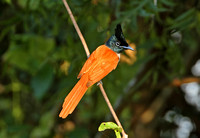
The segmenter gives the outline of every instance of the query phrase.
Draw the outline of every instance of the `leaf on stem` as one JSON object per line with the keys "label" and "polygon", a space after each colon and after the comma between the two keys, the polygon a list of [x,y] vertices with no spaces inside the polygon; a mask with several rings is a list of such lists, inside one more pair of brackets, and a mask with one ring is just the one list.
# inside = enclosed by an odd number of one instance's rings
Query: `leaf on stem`
{"label": "leaf on stem", "polygon": [[107,129],[111,129],[115,131],[115,134],[117,138],[121,138],[120,132],[122,132],[122,128],[115,124],[116,123],[110,122],[105,122],[101,123],[101,124],[98,129],[98,131],[103,131]]}

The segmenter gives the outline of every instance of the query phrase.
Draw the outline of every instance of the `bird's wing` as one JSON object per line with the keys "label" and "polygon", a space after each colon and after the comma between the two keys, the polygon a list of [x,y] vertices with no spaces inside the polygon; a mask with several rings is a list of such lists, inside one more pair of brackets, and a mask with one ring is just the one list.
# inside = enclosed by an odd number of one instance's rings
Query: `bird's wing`
{"label": "bird's wing", "polygon": [[99,50],[94,53],[94,56],[96,60],[94,61],[95,63],[90,65],[92,66],[90,68],[88,71],[88,75],[89,81],[88,79],[87,87],[89,87],[95,83],[101,80],[102,79],[114,69],[116,68],[119,60],[119,58],[116,53],[107,47],[106,46],[102,46]]}
{"label": "bird's wing", "polygon": [[119,59],[119,58],[116,53],[106,46],[105,45],[101,45],[95,50],[87,60],[85,63],[78,76],[79,79],[83,74],[88,73],[89,73],[89,80],[87,85],[88,87],[99,81],[103,78],[114,69],[115,69],[118,63]]}
{"label": "bird's wing", "polygon": [[87,72],[88,72],[88,71],[91,67],[91,65],[95,63],[96,57],[95,59],[94,55],[96,52],[96,50],[95,50],[86,61],[82,68],[77,77],[78,79],[82,77],[81,76]]}
{"label": "bird's wing", "polygon": [[104,54],[104,57],[108,51],[113,52],[111,53],[115,55],[116,53],[114,52],[106,46],[104,45],[102,45],[100,46],[92,53],[83,66],[78,76],[77,77],[78,79],[81,78],[82,75],[88,72],[91,68],[92,67],[94,68],[98,63],[98,62]]}

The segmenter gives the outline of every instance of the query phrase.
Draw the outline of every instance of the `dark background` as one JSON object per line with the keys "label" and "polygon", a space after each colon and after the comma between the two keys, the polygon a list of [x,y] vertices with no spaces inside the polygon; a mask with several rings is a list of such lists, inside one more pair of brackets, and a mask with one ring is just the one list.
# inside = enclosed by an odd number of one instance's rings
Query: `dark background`
{"label": "dark background", "polygon": [[[131,46],[135,46],[136,51],[132,53],[124,53],[118,67],[103,80],[104,87],[114,107],[125,130],[130,138],[155,138],[159,137],[166,138],[176,137],[181,138],[185,138],[189,137],[194,138],[200,137],[200,52],[200,2],[197,0],[153,0],[81,0],[68,1],[71,8],[88,45],[91,52],[101,45],[114,33],[115,26],[118,22],[122,24],[125,36]],[[87,92],[79,104],[75,111],[64,120],[58,117],[64,98],[73,87],[77,81],[76,77],[80,70],[86,59],[86,55],[81,43],[67,12],[61,0],[1,0],[0,5],[0,138],[12,137],[16,138],[37,137],[53,137],[57,138],[68,137],[72,138],[103,137],[114,137],[114,131],[98,132],[98,126],[105,121],[114,121],[99,89],[96,85],[92,86]]]}

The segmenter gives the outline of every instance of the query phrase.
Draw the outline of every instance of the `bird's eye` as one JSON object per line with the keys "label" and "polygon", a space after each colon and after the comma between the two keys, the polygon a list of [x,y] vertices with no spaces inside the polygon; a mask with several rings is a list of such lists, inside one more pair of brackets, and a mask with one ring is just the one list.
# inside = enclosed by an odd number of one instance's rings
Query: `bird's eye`
{"label": "bird's eye", "polygon": [[118,42],[114,43],[117,45],[115,46],[120,46],[120,43]]}

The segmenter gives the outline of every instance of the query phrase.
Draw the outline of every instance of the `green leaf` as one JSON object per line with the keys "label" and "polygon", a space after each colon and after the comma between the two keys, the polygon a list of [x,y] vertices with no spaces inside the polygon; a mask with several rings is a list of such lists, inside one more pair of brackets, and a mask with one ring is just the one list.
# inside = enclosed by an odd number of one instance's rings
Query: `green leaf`
{"label": "green leaf", "polygon": [[176,28],[174,29],[179,28],[179,30],[182,30],[188,28],[188,26],[195,23],[195,15],[194,17],[195,13],[195,9],[191,9],[187,11],[182,14],[175,19],[171,24],[172,24],[169,28],[170,30]]}
{"label": "green leaf", "polygon": [[173,7],[175,6],[175,3],[171,2],[173,1],[165,0],[161,0],[161,3],[165,4],[166,6]]}
{"label": "green leaf", "polygon": [[194,17],[195,11],[195,9],[193,8],[185,12],[176,18],[175,21],[177,22],[185,20],[187,18],[192,17],[190,16]]}
{"label": "green leaf", "polygon": [[52,83],[54,75],[53,71],[53,67],[47,64],[45,65],[43,65],[43,66],[32,79],[31,82],[31,87],[32,87],[34,91],[34,95],[37,99],[41,99],[45,94],[48,90]]}
{"label": "green leaf", "polygon": [[117,138],[121,138],[120,132],[122,132],[122,128],[115,124],[116,123],[110,122],[105,122],[101,123],[101,124],[98,129],[98,131],[103,131],[107,129],[111,129],[115,131],[115,134]]}

